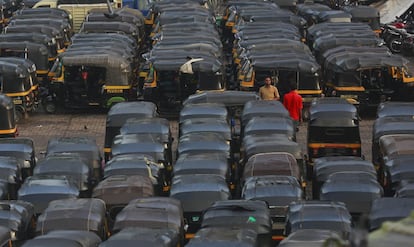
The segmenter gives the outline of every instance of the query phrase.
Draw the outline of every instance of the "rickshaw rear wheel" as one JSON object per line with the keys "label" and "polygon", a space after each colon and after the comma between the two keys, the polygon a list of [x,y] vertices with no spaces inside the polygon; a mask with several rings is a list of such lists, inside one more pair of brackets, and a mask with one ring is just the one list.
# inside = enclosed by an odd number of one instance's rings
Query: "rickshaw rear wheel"
{"label": "rickshaw rear wheel", "polygon": [[15,118],[16,122],[19,122],[26,118],[27,118],[27,113],[24,113],[26,112],[22,109],[18,108],[16,108],[15,114]]}
{"label": "rickshaw rear wheel", "polygon": [[398,37],[392,37],[389,42],[389,46],[390,50],[394,53],[401,53],[401,49],[402,43],[401,39]]}
{"label": "rickshaw rear wheel", "polygon": [[46,113],[51,114],[57,113],[56,112],[57,108],[55,103],[53,102],[46,102],[43,106]]}

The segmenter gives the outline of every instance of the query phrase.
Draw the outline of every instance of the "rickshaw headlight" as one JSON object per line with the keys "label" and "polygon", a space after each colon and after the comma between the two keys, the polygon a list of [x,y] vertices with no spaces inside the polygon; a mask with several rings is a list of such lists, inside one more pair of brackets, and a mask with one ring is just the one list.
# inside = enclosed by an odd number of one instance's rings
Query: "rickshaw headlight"
{"label": "rickshaw headlight", "polygon": [[30,168],[31,166],[31,165],[30,161],[26,160],[25,159],[23,166],[25,168]]}
{"label": "rickshaw headlight", "polygon": [[12,175],[9,175],[8,179],[8,183],[11,183],[12,184],[17,182],[16,176]]}
{"label": "rickshaw headlight", "polygon": [[332,96],[336,96],[337,94],[336,90],[333,90],[332,92]]}
{"label": "rickshaw headlight", "polygon": [[17,235],[15,231],[10,231],[10,237],[12,241],[17,240]]}

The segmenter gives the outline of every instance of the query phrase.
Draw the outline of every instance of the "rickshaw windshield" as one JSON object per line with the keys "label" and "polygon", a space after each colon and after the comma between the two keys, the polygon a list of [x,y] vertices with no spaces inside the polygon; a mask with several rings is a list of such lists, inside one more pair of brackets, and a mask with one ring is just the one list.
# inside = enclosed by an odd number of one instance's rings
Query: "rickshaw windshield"
{"label": "rickshaw windshield", "polygon": [[157,80],[159,84],[159,85],[170,84],[174,84],[174,82],[178,83],[179,79],[178,75],[178,71],[170,70],[166,70],[168,71],[156,71],[158,72],[158,76]]}
{"label": "rickshaw windshield", "polygon": [[312,126],[311,128],[312,130],[308,132],[309,140],[310,143],[336,143],[340,142],[345,143],[360,143],[360,139],[359,128],[358,126],[352,127],[324,127]]}
{"label": "rickshaw windshield", "polygon": [[320,87],[319,78],[313,74],[309,73],[299,73],[298,88],[300,90],[320,90]]}
{"label": "rickshaw windshield", "polygon": [[361,86],[361,81],[358,73],[352,72],[344,72],[346,73],[341,73],[336,75],[336,82],[335,80],[334,84],[341,87],[348,87]]}
{"label": "rickshaw windshield", "polygon": [[208,73],[200,72],[198,74],[199,79],[198,84],[198,89],[201,90],[217,90],[222,89],[222,82],[220,79],[220,75],[216,75],[212,73]]}
{"label": "rickshaw windshield", "polygon": [[81,81],[85,80],[90,81],[88,82],[95,81],[99,83],[97,84],[103,84],[106,78],[106,69],[101,67],[83,66],[66,66],[65,69],[65,80],[68,81]]}

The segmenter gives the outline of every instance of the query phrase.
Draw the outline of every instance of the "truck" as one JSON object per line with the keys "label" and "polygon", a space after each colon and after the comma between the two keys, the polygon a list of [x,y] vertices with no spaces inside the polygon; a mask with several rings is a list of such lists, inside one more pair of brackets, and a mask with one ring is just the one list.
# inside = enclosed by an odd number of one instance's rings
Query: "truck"
{"label": "truck", "polygon": [[108,1],[109,1],[113,8],[122,8],[122,0],[45,0],[41,0],[32,7],[35,8],[57,8],[66,10],[72,16],[73,24],[73,28],[74,32],[78,32],[86,16],[91,9],[108,9]]}

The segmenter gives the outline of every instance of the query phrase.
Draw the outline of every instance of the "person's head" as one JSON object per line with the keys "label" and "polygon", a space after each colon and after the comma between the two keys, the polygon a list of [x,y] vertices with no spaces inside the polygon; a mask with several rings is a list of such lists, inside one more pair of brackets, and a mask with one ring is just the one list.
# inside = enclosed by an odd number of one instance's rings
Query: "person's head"
{"label": "person's head", "polygon": [[266,76],[264,80],[265,84],[266,85],[271,85],[272,82],[271,77],[267,76],[267,78]]}

